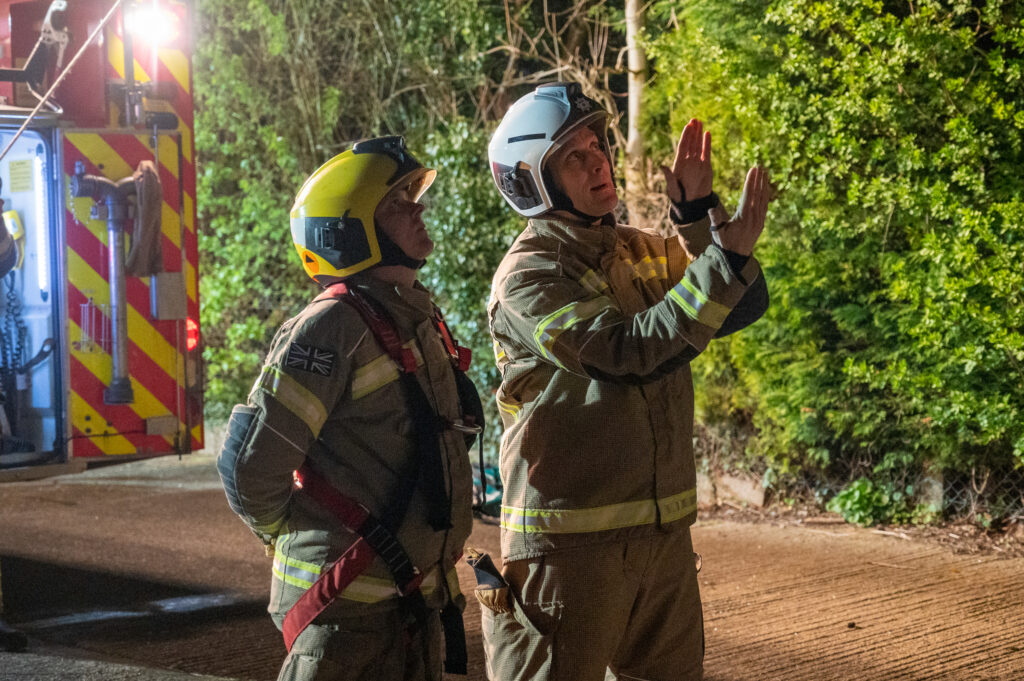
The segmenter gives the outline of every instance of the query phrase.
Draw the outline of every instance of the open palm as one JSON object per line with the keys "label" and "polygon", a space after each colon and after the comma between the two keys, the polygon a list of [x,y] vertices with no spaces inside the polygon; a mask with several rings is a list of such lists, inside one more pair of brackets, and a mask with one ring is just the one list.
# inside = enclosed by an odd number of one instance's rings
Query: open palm
{"label": "open palm", "polygon": [[[672,168],[662,168],[666,176],[668,194],[670,199],[677,203],[683,200],[692,201],[706,197],[712,192],[713,176],[711,161],[711,134],[704,131],[702,122],[692,118],[683,129],[677,146]],[[685,196],[680,193],[680,186]]]}

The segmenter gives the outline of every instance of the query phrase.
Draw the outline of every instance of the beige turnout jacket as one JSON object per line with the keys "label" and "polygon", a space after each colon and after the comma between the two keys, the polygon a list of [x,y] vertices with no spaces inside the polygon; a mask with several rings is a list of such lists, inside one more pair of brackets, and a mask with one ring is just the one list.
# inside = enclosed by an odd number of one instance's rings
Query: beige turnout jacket
{"label": "beige turnout jacket", "polygon": [[[324,571],[357,538],[306,494],[292,490],[292,472],[308,460],[336,489],[367,507],[378,518],[392,502],[401,476],[411,469],[417,452],[414,429],[399,380],[399,369],[382,349],[358,312],[345,302],[336,299],[314,302],[280,328],[248,400],[258,413],[236,461],[220,461],[229,495],[249,526],[274,547],[270,612],[281,617]],[[436,532],[427,521],[427,500],[421,484],[417,487],[396,535],[415,565],[427,575],[422,586],[428,605],[442,607],[450,598],[462,603],[454,567],[471,529],[472,477],[463,434],[449,429],[439,435],[452,528]],[[431,318],[433,308],[429,293],[422,288],[400,288],[365,276],[347,279],[348,286],[380,302],[394,319],[403,343],[414,351],[419,367],[415,375],[439,417],[456,420],[463,415],[449,357]],[[380,557],[346,589],[318,621],[382,611],[397,606],[395,583]]]}
{"label": "beige turnout jacket", "polygon": [[[502,557],[507,561],[535,557],[561,549],[690,526],[696,517],[695,467],[692,448],[693,392],[689,363],[715,337],[736,331],[758,319],[767,307],[767,292],[758,262],[752,256],[738,273],[731,268],[724,251],[711,245],[691,263],[679,241],[608,222],[595,226],[563,220],[532,220],[516,240],[494,276],[488,319],[502,380],[497,398],[504,425],[500,462],[504,491],[502,514]],[[689,233],[702,233],[706,244],[709,224],[707,218],[686,228]]]}

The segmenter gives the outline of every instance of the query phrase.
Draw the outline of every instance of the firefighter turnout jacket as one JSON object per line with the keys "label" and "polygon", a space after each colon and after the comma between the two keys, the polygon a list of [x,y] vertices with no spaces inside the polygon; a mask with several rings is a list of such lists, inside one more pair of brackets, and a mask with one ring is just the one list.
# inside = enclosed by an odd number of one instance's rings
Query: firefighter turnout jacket
{"label": "firefighter turnout jacket", "polygon": [[[343,300],[331,298],[315,301],[280,328],[247,402],[257,413],[234,458],[222,453],[218,464],[230,504],[255,533],[274,549],[270,613],[280,619],[325,570],[358,538],[308,495],[292,489],[293,472],[306,462],[336,490],[365,506],[378,519],[386,514],[403,477],[418,467],[416,433],[399,380],[399,369],[379,344],[358,311]],[[417,485],[395,537],[425,576],[422,587],[427,606],[440,608],[451,601],[463,606],[454,567],[471,529],[472,477],[463,434],[448,428],[439,433],[444,482],[452,527],[436,532],[428,522],[429,499],[422,485]],[[441,420],[455,421],[463,416],[450,357],[434,323],[431,296],[423,287],[403,288],[361,274],[345,279],[349,288],[380,303],[391,315],[404,346],[412,350],[418,365],[415,376]],[[367,571],[350,584],[318,619],[319,623],[397,608],[396,584],[383,561],[377,556]]]}
{"label": "firefighter turnout jacket", "polygon": [[[697,504],[693,446],[693,388],[689,364],[713,338],[738,330],[758,319],[767,307],[767,290],[758,262],[751,256],[737,272],[722,249],[710,245],[690,262],[679,240],[612,223],[610,217],[597,226],[565,219],[531,220],[504,258],[493,279],[489,323],[502,380],[497,398],[504,425],[500,464],[504,493],[501,515],[503,560],[508,561],[537,557],[564,548],[650,535],[664,529],[686,528],[695,521]],[[708,218],[682,228],[682,233],[697,234],[708,244]]]}

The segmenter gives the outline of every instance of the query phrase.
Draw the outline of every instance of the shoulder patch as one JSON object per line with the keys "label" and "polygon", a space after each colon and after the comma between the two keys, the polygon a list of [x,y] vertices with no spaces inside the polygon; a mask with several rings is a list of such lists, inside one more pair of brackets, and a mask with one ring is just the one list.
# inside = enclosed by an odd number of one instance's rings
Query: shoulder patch
{"label": "shoulder patch", "polygon": [[333,370],[336,353],[318,348],[313,346],[299,343],[290,343],[285,361],[285,367],[294,368],[324,376],[329,376]]}

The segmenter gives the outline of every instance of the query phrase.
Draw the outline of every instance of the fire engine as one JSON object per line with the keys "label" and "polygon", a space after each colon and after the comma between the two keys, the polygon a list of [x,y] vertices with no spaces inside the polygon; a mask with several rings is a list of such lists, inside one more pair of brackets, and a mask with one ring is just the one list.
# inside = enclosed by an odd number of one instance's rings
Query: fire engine
{"label": "fire engine", "polygon": [[4,227],[18,247],[16,265],[0,282],[0,394],[0,479],[18,472],[27,477],[84,469],[89,463],[185,453],[203,448],[201,350],[199,320],[192,81],[192,3],[179,0],[0,0],[0,75],[0,197]]}

